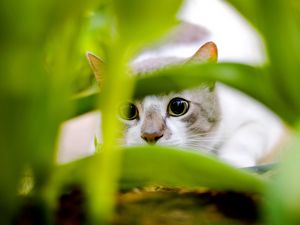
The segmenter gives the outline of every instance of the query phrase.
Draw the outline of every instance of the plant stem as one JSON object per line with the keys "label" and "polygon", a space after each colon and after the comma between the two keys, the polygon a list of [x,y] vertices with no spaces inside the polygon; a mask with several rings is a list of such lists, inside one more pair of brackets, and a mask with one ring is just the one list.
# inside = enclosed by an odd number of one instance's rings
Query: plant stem
{"label": "plant stem", "polygon": [[115,201],[115,196],[118,189],[118,180],[120,175],[121,153],[118,145],[116,141],[119,136],[122,127],[117,117],[118,105],[131,97],[134,83],[132,78],[129,77],[125,72],[127,61],[125,55],[125,51],[117,42],[110,46],[108,51],[107,66],[105,81],[105,85],[103,92],[102,114],[103,147],[101,150],[101,154],[97,155],[90,168],[88,180],[88,190],[90,198],[91,215],[95,223],[99,223],[100,220],[103,223],[107,222],[112,218]]}

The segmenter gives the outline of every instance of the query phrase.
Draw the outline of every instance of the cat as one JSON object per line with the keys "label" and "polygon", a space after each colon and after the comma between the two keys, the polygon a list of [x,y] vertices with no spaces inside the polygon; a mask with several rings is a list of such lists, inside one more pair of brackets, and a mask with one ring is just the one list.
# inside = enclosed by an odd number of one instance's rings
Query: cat
{"label": "cat", "polygon": [[[171,93],[164,95],[159,95],[147,96],[143,99],[130,102],[120,106],[120,118],[124,123],[125,127],[124,132],[124,144],[128,146],[134,145],[151,144],[163,145],[204,152],[208,154],[212,154],[233,165],[239,167],[247,167],[257,165],[259,161],[268,155],[275,147],[282,134],[282,125],[274,115],[263,108],[264,107],[243,94],[220,83],[211,85],[205,84],[190,90],[186,90],[179,93]],[[133,61],[130,65],[131,70],[135,75],[139,75],[166,67],[174,64],[216,62],[217,60],[217,46],[212,42],[207,42],[199,48],[194,55],[187,59],[170,58],[154,59],[148,59],[141,61]],[[98,82],[102,81],[102,73],[104,64],[101,59],[91,53],[87,53],[88,60]]]}

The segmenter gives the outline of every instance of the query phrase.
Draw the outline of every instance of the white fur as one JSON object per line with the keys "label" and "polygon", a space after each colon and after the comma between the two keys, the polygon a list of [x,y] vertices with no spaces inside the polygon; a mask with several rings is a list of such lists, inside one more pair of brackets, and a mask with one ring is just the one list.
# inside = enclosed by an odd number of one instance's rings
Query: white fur
{"label": "white fur", "polygon": [[282,123],[278,118],[259,103],[251,99],[245,95],[230,88],[223,85],[218,85],[218,93],[220,101],[222,113],[222,120],[219,128],[220,136],[227,137],[227,140],[219,151],[219,157],[237,166],[251,166],[255,165],[257,161],[266,156],[272,151],[274,150],[279,143],[284,133],[284,129]]}

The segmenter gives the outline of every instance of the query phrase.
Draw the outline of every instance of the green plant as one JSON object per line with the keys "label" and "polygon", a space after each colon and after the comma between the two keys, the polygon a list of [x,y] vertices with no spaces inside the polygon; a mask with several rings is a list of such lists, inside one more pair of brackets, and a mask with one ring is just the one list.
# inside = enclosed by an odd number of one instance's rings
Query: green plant
{"label": "green plant", "polygon": [[[256,192],[267,196],[266,211],[268,224],[297,224],[300,220],[299,216],[300,182],[298,177],[299,165],[299,125],[300,99],[298,91],[300,68],[298,62],[300,51],[299,39],[300,35],[300,4],[294,0],[265,0],[227,1],[239,10],[261,34],[266,44],[268,63],[260,68],[233,63],[208,64],[169,68],[143,77],[133,78],[126,73],[126,66],[128,62],[141,47],[155,40],[168,30],[175,21],[175,14],[181,4],[181,0],[141,1],[136,0],[90,1],[44,1],[30,0],[16,3],[6,0],[0,2],[1,22],[2,27],[0,62],[3,73],[0,78],[0,97],[1,105],[0,116],[1,130],[0,153],[0,198],[1,222],[6,225],[19,204],[20,198],[17,194],[24,172],[29,170],[34,180],[34,186],[29,195],[47,199],[48,207],[55,207],[55,201],[63,186],[70,182],[80,182],[87,191],[91,222],[104,221],[111,218],[115,202],[114,193],[121,187],[133,187],[155,182],[172,186],[193,187],[204,186],[219,189]],[[216,79],[241,90],[259,100],[280,116],[292,130],[294,138],[287,150],[286,156],[279,166],[279,176],[274,180],[268,181],[256,175],[234,168],[209,157],[162,147],[152,147],[130,148],[122,151],[114,141],[121,126],[115,118],[115,105],[133,96],[138,97],[162,92],[187,88]],[[57,138],[60,124],[67,119],[99,107],[103,113],[103,124],[104,144],[100,154],[59,167],[54,163]],[[73,95],[83,88],[77,81],[88,84],[88,68],[83,56],[86,49],[91,49],[106,59],[105,84],[100,95],[93,89],[83,94]],[[150,156],[152,162],[156,162],[155,175],[147,163]],[[165,162],[170,162],[169,168],[177,172],[172,174],[164,166]],[[149,156],[149,150],[156,153]],[[183,79],[181,73],[188,74]],[[143,170],[135,171],[140,166]]]}

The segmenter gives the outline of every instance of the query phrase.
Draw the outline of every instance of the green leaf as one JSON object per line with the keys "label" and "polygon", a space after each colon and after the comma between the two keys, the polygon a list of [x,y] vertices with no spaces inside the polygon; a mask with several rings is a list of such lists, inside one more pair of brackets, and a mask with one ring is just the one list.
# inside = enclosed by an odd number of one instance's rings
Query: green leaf
{"label": "green leaf", "polygon": [[242,0],[244,1],[236,0],[225,0],[238,10],[241,14],[245,16],[245,18],[257,28],[261,27],[260,26],[261,17],[262,17],[261,13],[259,6],[259,0]]}
{"label": "green leaf", "polygon": [[[300,22],[299,18],[300,10],[295,7],[294,0],[283,1],[277,0],[272,1],[269,0],[261,2],[261,8],[265,10],[263,21],[264,25],[262,30],[266,40],[266,44],[269,54],[271,66],[271,71],[272,80],[276,88],[277,92],[281,94],[289,105],[289,107],[300,113],[300,103],[299,90],[300,76],[299,78],[300,70],[299,62],[300,54],[300,45],[299,41],[300,35]],[[273,25],[276,20],[276,26]]]}
{"label": "green leaf", "polygon": [[[154,146],[141,146],[137,147],[132,147],[121,150],[123,155],[120,184],[121,188],[127,189],[152,184],[163,185],[171,187],[184,187],[189,188],[206,187],[218,190],[231,190],[260,193],[265,190],[267,183],[262,177],[246,171],[236,168],[224,163],[213,157],[201,153],[188,150],[177,149],[168,147]],[[58,166],[48,184],[46,189],[45,196],[52,205],[54,204],[61,191],[65,185],[70,184],[86,183],[87,179],[93,179],[88,176],[91,165],[101,153],[100,154],[63,165]]]}
{"label": "green leaf", "polygon": [[175,16],[183,0],[153,0],[149,1],[133,0],[115,0],[114,3],[117,17],[118,29],[120,33],[121,38],[126,44],[130,43],[131,44],[138,45],[152,40],[161,36],[162,33],[166,32],[168,28],[175,24]]}
{"label": "green leaf", "polygon": [[99,95],[99,90],[93,88],[93,89],[86,92],[78,95],[72,98],[72,104],[74,108],[73,109],[73,113],[69,115],[70,117],[68,118],[72,118],[83,114],[97,109],[98,107],[99,109],[99,99],[98,101]]}
{"label": "green leaf", "polygon": [[[272,215],[269,219],[277,220],[276,223],[281,224],[285,223],[289,218],[291,224],[299,224],[300,220],[300,183],[299,174],[300,166],[299,162],[300,158],[300,129],[298,128],[293,136],[290,144],[286,148],[283,154],[282,158],[282,162],[279,166],[278,170],[278,174],[273,184],[269,189],[268,196],[267,196],[273,204],[271,205],[267,205],[269,211]],[[276,215],[271,211],[277,211]]]}
{"label": "green leaf", "polygon": [[257,91],[253,91],[254,87],[261,92],[264,87],[262,83],[257,88],[258,81],[263,81],[263,71],[260,69],[246,65],[230,63],[222,63],[218,64],[193,64],[176,66],[152,72],[143,76],[137,76],[135,95],[136,98],[141,98],[148,95],[155,94],[168,93],[172,91],[177,92],[190,88],[194,88],[208,81],[213,81],[220,80],[225,83],[245,91],[249,93],[253,92],[253,96]]}
{"label": "green leaf", "polygon": [[253,192],[260,192],[264,191],[266,183],[263,179],[255,175],[228,165],[210,156],[186,150],[185,151],[167,147],[153,146],[142,146],[140,147],[136,147],[126,148],[124,152],[122,176],[121,180],[123,187],[132,187],[150,184],[160,184],[168,186],[174,186],[194,188],[199,187],[207,187],[220,190],[229,190]]}
{"label": "green leaf", "polygon": [[[236,8],[262,33],[267,49],[270,62],[270,69],[269,74],[270,80],[276,91],[284,100],[290,108],[299,114],[300,110],[299,85],[300,81],[300,67],[298,61],[300,57],[300,45],[299,41],[300,35],[300,11],[299,2],[292,0],[283,1],[281,0],[268,0],[262,1],[248,0],[244,1],[230,0],[226,0]],[[273,24],[276,20],[276,25]]]}

